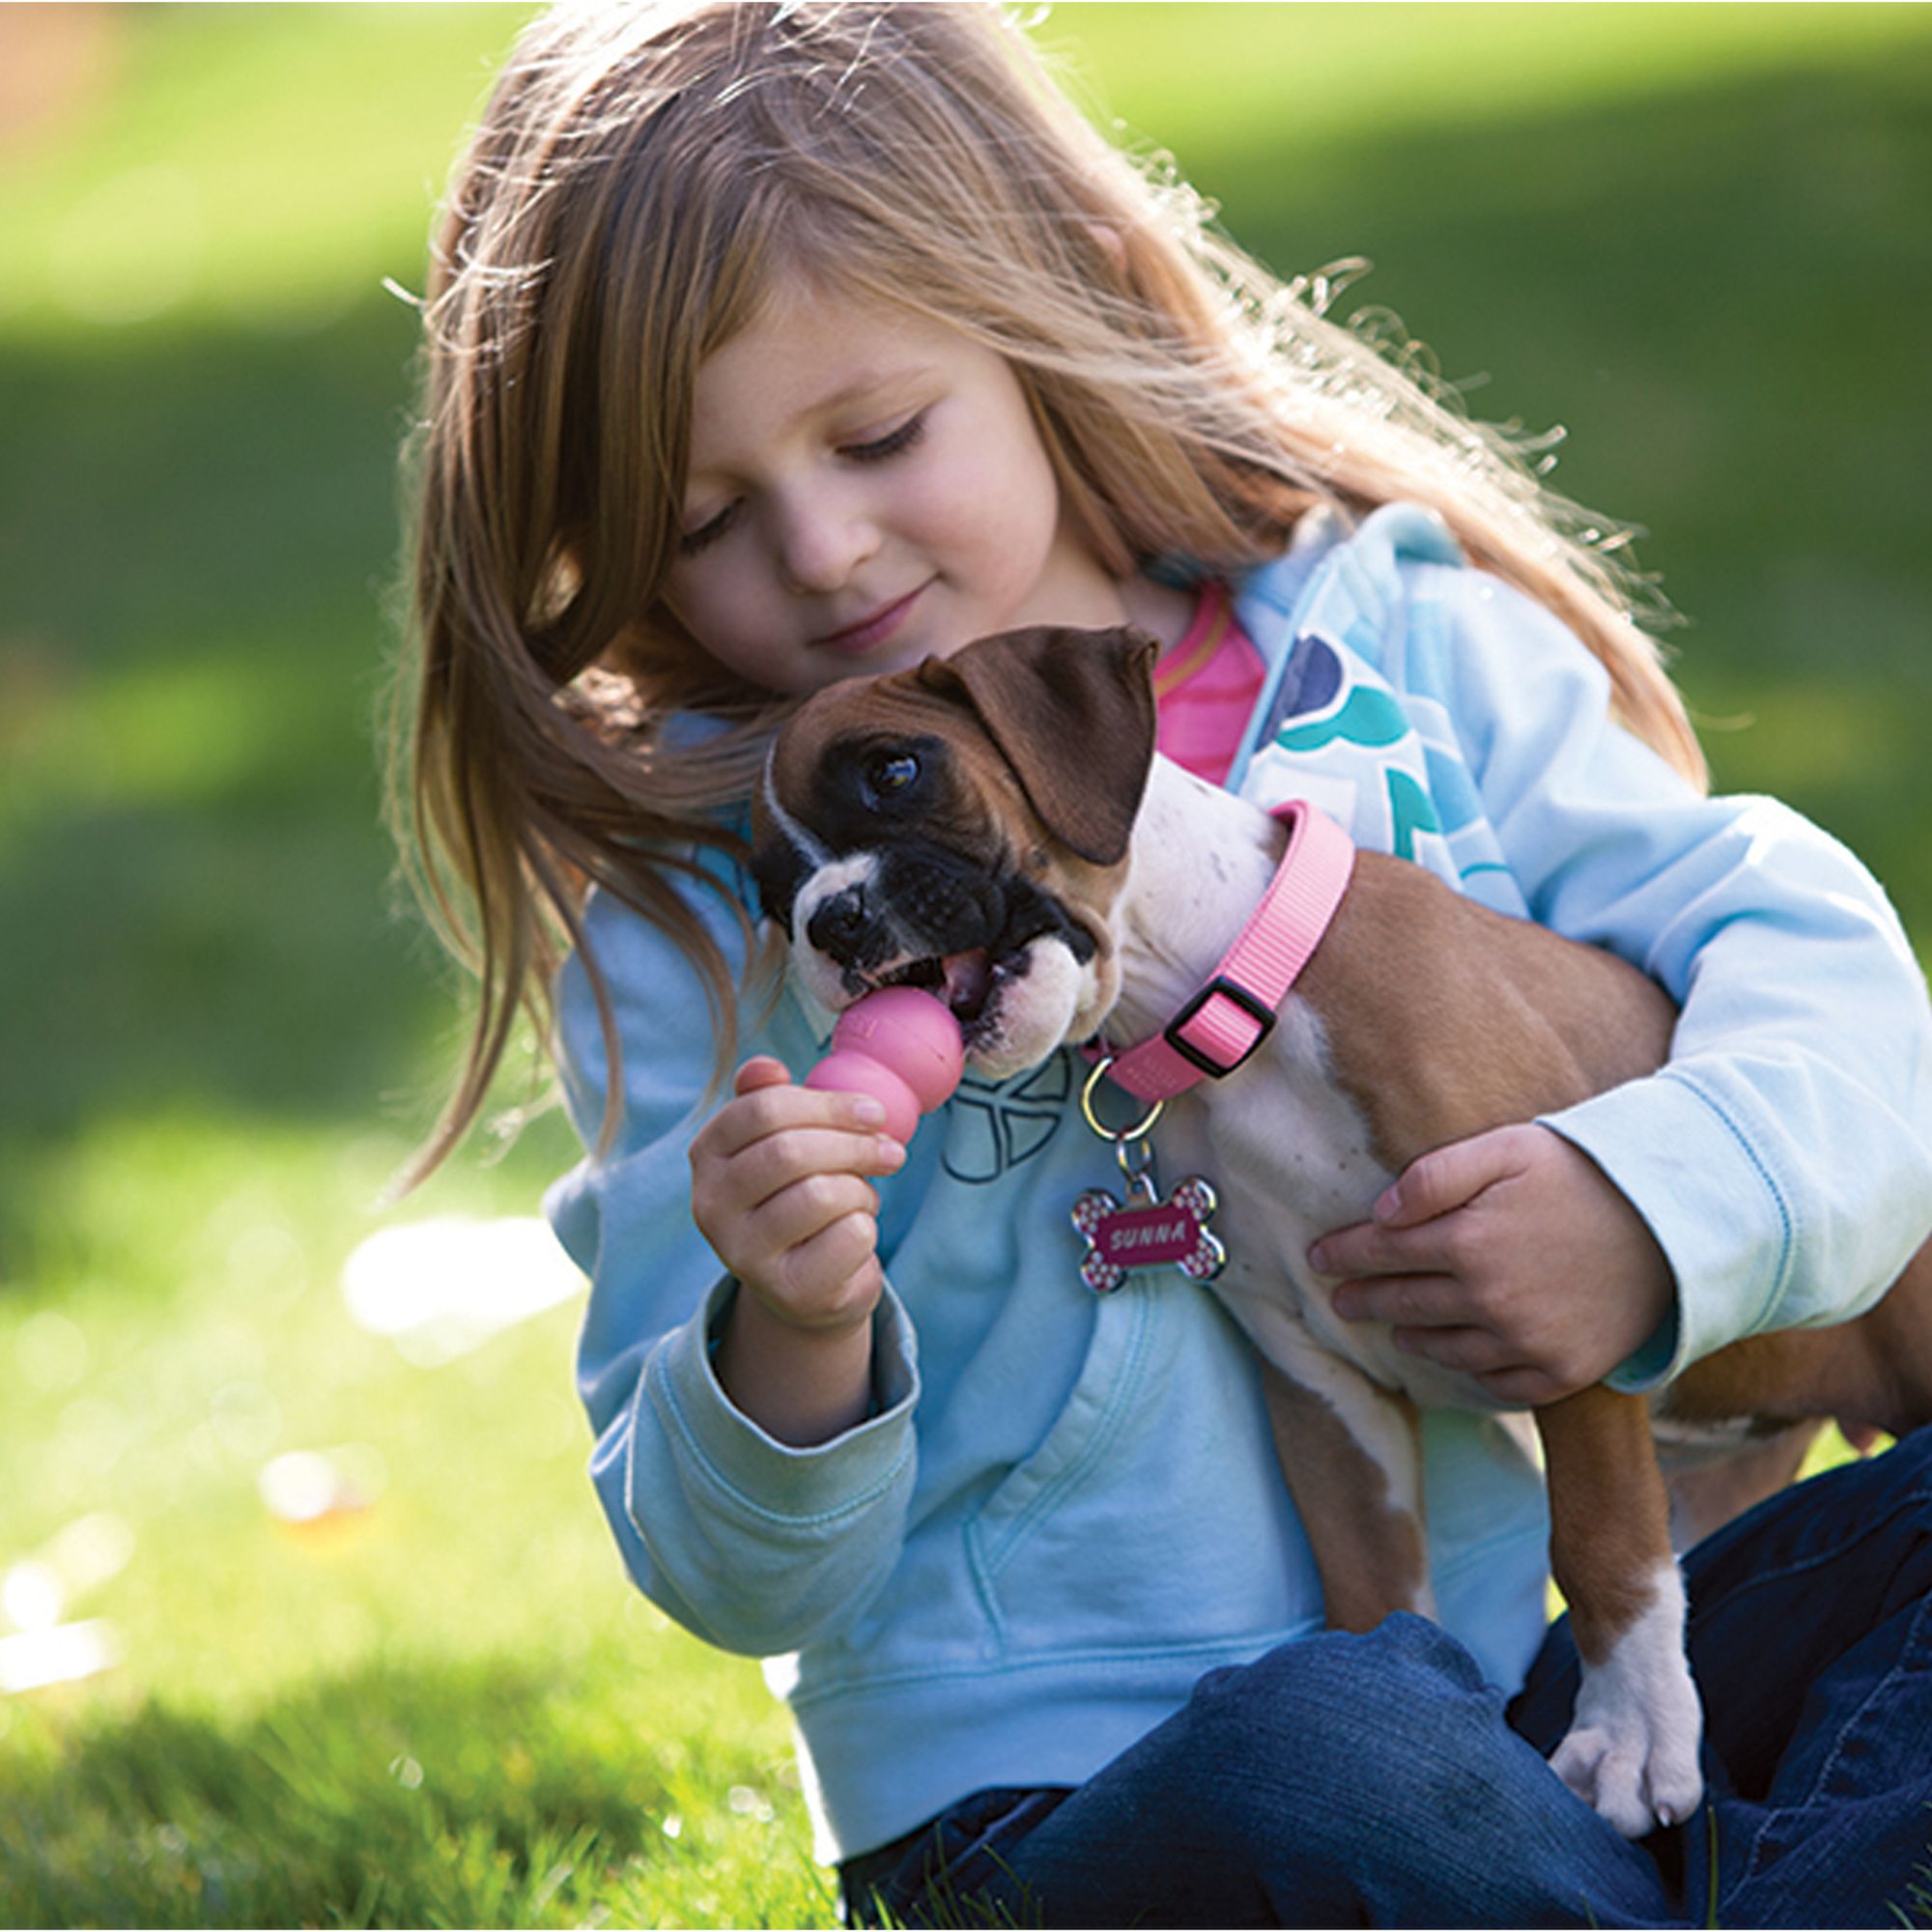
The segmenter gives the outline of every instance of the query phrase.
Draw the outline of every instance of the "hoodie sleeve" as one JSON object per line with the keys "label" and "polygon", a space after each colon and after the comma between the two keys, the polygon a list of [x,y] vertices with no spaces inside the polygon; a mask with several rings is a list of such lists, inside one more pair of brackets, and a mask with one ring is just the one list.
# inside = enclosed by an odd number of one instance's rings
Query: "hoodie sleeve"
{"label": "hoodie sleeve", "polygon": [[1481,572],[1425,565],[1409,581],[1444,621],[1452,714],[1490,820],[1534,918],[1570,937],[1607,947],[1654,976],[1681,1005],[1669,1064],[1662,1069],[1545,1121],[1590,1155],[1642,1213],[1676,1271],[1678,1314],[1612,1380],[1647,1388],[1731,1341],[1765,1330],[1846,1320],[1873,1304],[1926,1236],[1932,1215],[1932,1022],[1924,978],[1883,891],[1845,847],[1775,800],[1705,797],[1609,717],[1608,676],[1580,641],[1539,605]]}
{"label": "hoodie sleeve", "polygon": [[[545,1208],[562,1244],[592,1280],[579,1353],[580,1389],[596,1436],[591,1476],[633,1578],[669,1616],[716,1645],[752,1656],[779,1655],[836,1633],[889,1574],[898,1554],[916,1462],[911,1415],[918,1389],[911,1328],[890,1289],[875,1319],[874,1413],[860,1426],[825,1444],[800,1450],[778,1442],[731,1406],[712,1369],[712,1344],[735,1288],[691,1219],[688,1148],[722,1096],[712,1088],[713,1021],[696,969],[657,929],[609,896],[595,896],[586,923],[591,946],[608,979],[622,1049],[622,1111],[609,1152],[594,1151],[549,1191]],[[572,958],[560,983],[558,1058],[571,1115],[585,1145],[596,1148],[610,1077],[593,997],[581,960]],[[744,947],[729,907],[714,893],[696,902],[735,970]],[[741,1056],[774,1051],[796,1066],[810,1041],[787,1037],[781,1020],[745,1038]]]}

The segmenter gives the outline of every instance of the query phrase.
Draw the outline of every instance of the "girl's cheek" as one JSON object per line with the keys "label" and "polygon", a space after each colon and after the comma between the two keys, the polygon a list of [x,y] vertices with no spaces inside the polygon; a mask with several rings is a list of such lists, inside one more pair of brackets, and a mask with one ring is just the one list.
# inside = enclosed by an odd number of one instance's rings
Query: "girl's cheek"
{"label": "girl's cheek", "polygon": [[727,635],[744,624],[748,615],[750,572],[718,568],[707,560],[698,564],[689,564],[674,572],[664,598],[669,610],[700,643],[715,636]]}
{"label": "girl's cheek", "polygon": [[941,471],[936,469],[905,481],[894,498],[892,519],[896,528],[914,535],[930,548],[953,554],[968,550],[982,556],[1005,557],[1026,551],[1050,533],[1058,514],[1059,493],[1051,473],[976,454]]}

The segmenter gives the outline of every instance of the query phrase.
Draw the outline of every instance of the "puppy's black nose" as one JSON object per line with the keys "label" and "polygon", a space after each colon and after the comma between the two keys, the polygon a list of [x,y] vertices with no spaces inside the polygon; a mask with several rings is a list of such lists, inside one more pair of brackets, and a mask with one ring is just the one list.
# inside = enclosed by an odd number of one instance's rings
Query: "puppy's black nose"
{"label": "puppy's black nose", "polygon": [[807,923],[807,936],[811,945],[842,966],[864,965],[868,935],[876,946],[877,926],[862,888],[852,885],[829,898],[813,911]]}

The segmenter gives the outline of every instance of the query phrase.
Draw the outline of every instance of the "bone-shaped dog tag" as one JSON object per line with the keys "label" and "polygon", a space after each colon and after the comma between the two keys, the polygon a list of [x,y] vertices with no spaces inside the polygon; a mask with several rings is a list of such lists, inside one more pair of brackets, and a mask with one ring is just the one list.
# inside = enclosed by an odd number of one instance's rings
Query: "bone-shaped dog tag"
{"label": "bone-shaped dog tag", "polygon": [[1225,1247],[1207,1226],[1218,1205],[1212,1186],[1199,1176],[1186,1179],[1164,1200],[1143,1176],[1130,1179],[1127,1202],[1103,1189],[1091,1189],[1079,1197],[1070,1212],[1074,1227],[1085,1236],[1089,1248],[1080,1265],[1083,1282],[1096,1293],[1110,1293],[1122,1286],[1129,1270],[1172,1264],[1195,1281],[1212,1280],[1228,1260]]}

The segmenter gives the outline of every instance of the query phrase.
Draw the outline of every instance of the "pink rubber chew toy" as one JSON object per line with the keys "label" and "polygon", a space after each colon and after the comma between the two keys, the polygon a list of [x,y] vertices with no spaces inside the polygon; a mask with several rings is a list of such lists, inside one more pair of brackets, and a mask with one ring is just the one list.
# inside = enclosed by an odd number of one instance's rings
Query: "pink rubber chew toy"
{"label": "pink rubber chew toy", "polygon": [[835,1026],[832,1050],[805,1078],[811,1089],[863,1094],[877,1098],[887,1109],[885,1131],[902,1144],[910,1142],[921,1115],[938,1108],[957,1088],[963,1069],[963,1048],[959,1024],[943,1001],[914,986],[894,986],[868,994],[841,1012]]}

